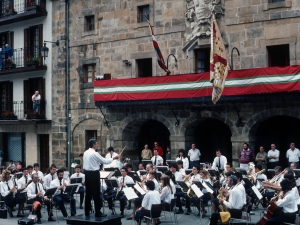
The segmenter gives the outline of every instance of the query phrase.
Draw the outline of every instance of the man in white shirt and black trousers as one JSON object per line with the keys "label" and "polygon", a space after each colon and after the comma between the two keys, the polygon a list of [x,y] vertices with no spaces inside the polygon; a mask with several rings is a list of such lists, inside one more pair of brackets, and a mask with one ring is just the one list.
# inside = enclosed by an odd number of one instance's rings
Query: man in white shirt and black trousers
{"label": "man in white shirt and black trousers", "polygon": [[45,176],[43,182],[44,180],[44,189],[47,190],[50,188],[51,181],[52,181],[57,178],[56,170],[57,170],[55,165],[51,165],[50,168],[50,173]]}
{"label": "man in white shirt and black trousers", "polygon": [[88,145],[89,143],[89,149],[84,152],[83,159],[83,167],[85,175],[85,185],[86,189],[85,204],[85,213],[86,219],[89,219],[89,216],[91,208],[91,200],[93,196],[95,208],[95,217],[104,217],[107,215],[103,215],[100,210],[101,209],[100,194],[100,177],[99,172],[100,164],[109,164],[115,159],[119,159],[120,156],[118,155],[112,158],[108,159],[103,158],[100,154],[96,152],[97,147],[98,149],[98,144],[97,140],[93,139],[90,139]]}
{"label": "man in white shirt and black trousers", "polygon": [[189,150],[188,155],[190,161],[189,166],[190,170],[191,169],[195,166],[199,166],[200,162],[200,158],[201,154],[199,149],[197,149],[195,144],[192,144],[192,148]]}
{"label": "man in white shirt and black trousers", "polygon": [[227,164],[227,159],[226,157],[222,155],[221,149],[217,149],[216,152],[216,156],[214,160],[212,165],[212,169],[214,169],[218,168],[219,172],[221,173],[225,170],[226,162]]}
{"label": "man in white shirt and black trousers", "polygon": [[156,150],[153,151],[154,155],[151,159],[152,162],[154,166],[162,166],[164,161],[162,157],[158,155],[158,151]]}

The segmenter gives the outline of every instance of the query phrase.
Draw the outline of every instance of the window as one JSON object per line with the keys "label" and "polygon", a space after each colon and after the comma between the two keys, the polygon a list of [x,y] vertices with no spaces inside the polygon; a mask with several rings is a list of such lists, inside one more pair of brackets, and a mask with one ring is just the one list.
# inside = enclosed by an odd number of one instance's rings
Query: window
{"label": "window", "polygon": [[271,46],[267,46],[268,58],[268,65],[269,67],[278,66],[288,66],[290,65],[289,52],[289,45],[287,44],[283,45],[279,45]]}
{"label": "window", "polygon": [[87,83],[92,83],[94,82],[95,74],[95,64],[90,64],[92,65],[85,65],[84,68],[84,82]]}
{"label": "window", "polygon": [[40,50],[43,45],[43,26],[41,25],[37,25],[39,26],[33,26],[25,29],[24,32],[24,59],[27,57],[34,57],[38,58],[38,62],[39,61],[41,65],[42,63],[41,51]]}
{"label": "window", "polygon": [[[147,19],[149,20],[150,20],[150,9],[149,5],[146,5],[142,6],[138,6],[138,15],[137,22],[139,23],[143,22],[147,22]],[[147,15],[147,18],[146,17],[145,15]]]}
{"label": "window", "polygon": [[85,130],[85,137],[86,149],[89,149],[88,143],[90,139],[97,139],[97,130]]}
{"label": "window", "polygon": [[1,96],[0,103],[0,112],[9,111],[13,110],[13,82],[0,82],[0,92]]}
{"label": "window", "polygon": [[90,16],[85,16],[85,31],[90,31],[94,30],[94,15]]}
{"label": "window", "polygon": [[202,48],[204,49],[199,49],[195,50],[195,73],[198,73],[209,72],[210,68],[210,48]]}
{"label": "window", "polygon": [[146,59],[138,59],[136,60],[137,64],[138,73],[138,77],[151,77],[152,75],[152,58],[148,58]]}
{"label": "window", "polygon": [[5,48],[5,44],[9,44],[13,49],[13,39],[14,35],[13,37],[14,32],[10,32],[8,31],[6,32],[0,33],[0,48],[4,49]]}
{"label": "window", "polygon": [[284,2],[286,0],[269,0],[269,3]]}

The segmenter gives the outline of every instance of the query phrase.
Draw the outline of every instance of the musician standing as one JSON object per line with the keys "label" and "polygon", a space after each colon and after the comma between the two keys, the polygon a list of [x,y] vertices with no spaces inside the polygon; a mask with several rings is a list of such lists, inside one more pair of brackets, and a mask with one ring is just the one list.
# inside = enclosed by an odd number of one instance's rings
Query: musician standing
{"label": "musician standing", "polygon": [[154,166],[162,166],[164,161],[162,157],[159,155],[158,156],[158,152],[155,148],[153,151],[154,155],[151,159],[152,162]]}
{"label": "musician standing", "polygon": [[[54,215],[50,212],[50,201],[45,195],[44,197],[45,192],[42,185],[38,181],[38,176],[36,173],[32,175],[32,183],[29,184],[27,188],[27,195],[28,199],[27,202],[28,204],[32,204],[36,201],[38,201],[42,206],[43,202],[44,202],[47,207],[48,216],[48,221],[57,221],[51,217]],[[36,214],[38,219],[37,223],[40,224],[41,224],[41,206],[35,209]]]}
{"label": "musician standing", "polygon": [[263,170],[264,169],[265,169],[264,173],[266,174],[267,170],[267,162],[268,156],[266,152],[264,151],[264,147],[262,146],[260,146],[260,151],[261,152],[257,153],[255,160],[257,163],[257,165],[261,165]]}
{"label": "musician standing", "polygon": [[197,149],[195,144],[193,143],[191,148],[188,152],[188,156],[190,160],[189,167],[190,169],[194,167],[194,166],[198,166],[200,163],[200,158],[201,154],[199,149]]}
{"label": "musician standing", "polygon": [[183,168],[185,169],[189,169],[189,160],[186,156],[185,150],[183,149],[179,149],[177,159],[176,157],[176,161],[177,161],[181,160],[183,163]]}
{"label": "musician standing", "polygon": [[297,169],[299,169],[299,162],[300,152],[298,148],[295,148],[295,143],[291,143],[290,145],[290,149],[287,150],[286,157],[288,159],[289,165],[289,167],[291,163],[294,163]]}
{"label": "musician standing", "polygon": [[294,195],[294,191],[292,189],[292,182],[286,179],[285,179],[280,183],[281,189],[282,190],[280,193],[278,197],[278,201],[276,203],[277,207],[282,207],[284,212],[280,215],[271,218],[266,221],[265,224],[266,225],[282,224],[282,222],[290,223],[294,224],[295,222],[297,211],[298,209],[297,204],[297,200]]}
{"label": "musician standing", "polygon": [[164,156],[164,152],[161,146],[160,147],[158,142],[154,142],[153,153],[154,156],[154,151],[157,150],[159,156],[163,157]]}
{"label": "musician standing", "polygon": [[276,149],[276,145],[275,144],[271,144],[271,150],[268,151],[269,165],[267,166],[271,169],[276,168],[274,167],[279,166],[279,161],[280,151]]}
{"label": "musician standing", "polygon": [[244,143],[243,145],[243,149],[240,151],[238,155],[240,163],[240,168],[245,170],[248,171],[248,164],[249,162],[253,162],[253,161],[255,158],[254,152],[251,149],[250,151],[249,145],[248,143]]}
{"label": "musician standing", "polygon": [[221,173],[225,170],[226,162],[227,164],[227,159],[226,157],[222,155],[221,149],[217,149],[216,152],[216,156],[214,160],[212,165],[212,169],[214,169],[218,168],[219,172]]}
{"label": "musician standing", "polygon": [[120,155],[116,155],[115,157],[108,159],[103,158],[100,154],[95,151],[98,147],[98,142],[94,139],[90,139],[89,142],[89,149],[84,152],[83,159],[83,167],[85,175],[86,196],[85,197],[85,215],[88,219],[89,217],[91,206],[91,202],[92,196],[93,196],[95,208],[95,217],[102,217],[107,216],[102,214],[100,210],[101,206],[100,197],[100,181],[99,172],[100,164],[107,164],[111,163],[114,159],[118,159]]}

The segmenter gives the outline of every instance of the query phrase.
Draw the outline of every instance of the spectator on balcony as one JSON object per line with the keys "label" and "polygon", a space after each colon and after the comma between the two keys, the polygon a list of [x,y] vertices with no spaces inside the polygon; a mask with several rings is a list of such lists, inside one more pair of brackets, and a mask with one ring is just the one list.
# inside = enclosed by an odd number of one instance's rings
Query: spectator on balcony
{"label": "spectator on balcony", "polygon": [[36,91],[34,95],[32,96],[33,106],[33,111],[37,113],[39,112],[40,107],[40,103],[41,97],[39,93],[39,91]]}
{"label": "spectator on balcony", "polygon": [[5,53],[5,59],[11,59],[13,56],[13,49],[7,44],[6,43],[4,51]]}

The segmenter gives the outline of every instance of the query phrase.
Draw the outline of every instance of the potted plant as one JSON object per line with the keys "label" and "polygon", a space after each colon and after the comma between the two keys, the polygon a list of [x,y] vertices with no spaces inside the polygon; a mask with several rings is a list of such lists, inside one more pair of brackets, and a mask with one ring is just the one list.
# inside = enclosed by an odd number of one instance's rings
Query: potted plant
{"label": "potted plant", "polygon": [[27,5],[27,10],[30,11],[28,10],[32,10],[36,9],[36,7],[37,5],[35,0],[28,0]]}
{"label": "potted plant", "polygon": [[37,57],[26,56],[25,59],[25,65],[28,66],[34,66],[39,64],[39,61]]}
{"label": "potted plant", "polygon": [[5,9],[6,13],[5,15],[7,16],[17,14],[17,13],[14,8],[9,8],[9,7]]}
{"label": "potted plant", "polygon": [[35,119],[40,118],[40,117],[39,113],[32,110],[27,110],[26,114],[26,118],[29,119]]}
{"label": "potted plant", "polygon": [[11,111],[8,110],[6,111],[1,112],[1,119],[4,120],[16,120],[17,118],[17,116],[13,113],[15,112]]}

